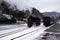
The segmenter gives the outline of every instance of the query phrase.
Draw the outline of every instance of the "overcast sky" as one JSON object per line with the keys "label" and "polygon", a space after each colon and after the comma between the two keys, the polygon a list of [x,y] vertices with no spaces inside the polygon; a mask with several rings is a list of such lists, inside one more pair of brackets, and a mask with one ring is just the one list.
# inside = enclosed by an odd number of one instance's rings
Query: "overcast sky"
{"label": "overcast sky", "polygon": [[46,12],[55,11],[60,12],[60,0],[8,0],[9,3],[14,4],[19,8],[17,9],[25,9],[29,7],[34,7],[41,11],[41,12],[45,12],[48,11]]}

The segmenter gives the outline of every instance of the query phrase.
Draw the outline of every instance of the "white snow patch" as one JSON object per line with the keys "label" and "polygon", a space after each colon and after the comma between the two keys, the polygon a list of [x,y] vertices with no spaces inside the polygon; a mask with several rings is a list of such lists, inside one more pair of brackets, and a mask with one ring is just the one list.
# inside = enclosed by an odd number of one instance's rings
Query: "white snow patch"
{"label": "white snow patch", "polygon": [[[20,31],[24,29],[27,29],[28,28],[26,24],[19,24],[21,25],[15,24],[11,24],[13,25],[4,25],[0,26],[0,35],[6,33],[11,32],[16,30],[20,30]],[[2,29],[2,30],[1,31],[1,29]]]}

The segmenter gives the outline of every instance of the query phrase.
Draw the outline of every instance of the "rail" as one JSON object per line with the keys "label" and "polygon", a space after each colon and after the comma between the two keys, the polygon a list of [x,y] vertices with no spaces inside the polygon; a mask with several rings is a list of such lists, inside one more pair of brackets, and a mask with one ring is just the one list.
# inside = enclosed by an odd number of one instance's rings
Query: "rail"
{"label": "rail", "polygon": [[[2,38],[25,30],[15,30],[15,31],[11,31],[12,32],[4,33],[4,34],[0,34],[0,38]],[[25,29],[26,30],[26,29]]]}

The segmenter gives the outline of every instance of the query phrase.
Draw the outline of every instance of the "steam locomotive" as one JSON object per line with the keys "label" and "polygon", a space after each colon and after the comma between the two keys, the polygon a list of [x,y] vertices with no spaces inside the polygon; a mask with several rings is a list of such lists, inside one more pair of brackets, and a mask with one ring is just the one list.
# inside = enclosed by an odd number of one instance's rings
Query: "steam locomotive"
{"label": "steam locomotive", "polygon": [[[37,17],[30,16],[28,19],[28,27],[32,27],[33,23],[34,24],[37,26],[39,26],[41,23],[41,19]],[[54,24],[54,18],[52,21],[50,17],[44,16],[43,18],[42,16],[43,22],[43,24],[47,27],[53,24]]]}
{"label": "steam locomotive", "polygon": [[31,27],[34,23],[36,26],[40,25],[40,19],[38,17],[34,17],[30,16],[28,19],[28,27]]}

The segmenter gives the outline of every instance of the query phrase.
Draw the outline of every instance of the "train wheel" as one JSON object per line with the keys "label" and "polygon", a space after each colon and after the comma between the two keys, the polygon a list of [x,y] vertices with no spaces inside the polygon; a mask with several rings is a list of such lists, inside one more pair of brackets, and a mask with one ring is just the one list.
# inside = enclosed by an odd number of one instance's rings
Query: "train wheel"
{"label": "train wheel", "polygon": [[39,26],[40,24],[41,23],[36,23],[36,26]]}

